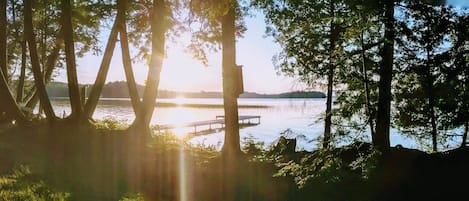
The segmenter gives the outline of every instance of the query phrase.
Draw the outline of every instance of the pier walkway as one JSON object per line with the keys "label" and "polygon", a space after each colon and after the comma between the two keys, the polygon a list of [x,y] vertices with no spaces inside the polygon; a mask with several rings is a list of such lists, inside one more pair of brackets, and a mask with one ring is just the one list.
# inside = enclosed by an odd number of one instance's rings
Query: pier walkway
{"label": "pier walkway", "polygon": [[[224,128],[225,122],[224,116],[222,115],[217,115],[215,119],[211,120],[200,121],[190,122],[179,124],[168,124],[158,125],[158,132],[165,131],[176,128],[192,127],[194,128],[193,133],[195,134],[198,132],[205,131],[203,130],[199,130],[196,128],[204,126],[208,127],[208,128],[204,130],[212,130],[212,126],[217,126],[217,124],[219,128]],[[260,120],[261,116],[256,116],[244,115],[238,117],[239,122],[240,126],[245,125],[255,125],[260,124]]]}

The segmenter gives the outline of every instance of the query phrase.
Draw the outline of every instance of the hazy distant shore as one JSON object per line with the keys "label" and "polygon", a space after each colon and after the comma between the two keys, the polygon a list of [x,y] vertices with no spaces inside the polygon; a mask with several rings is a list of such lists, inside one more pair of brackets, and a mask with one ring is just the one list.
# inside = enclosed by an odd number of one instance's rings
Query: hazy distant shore
{"label": "hazy distant shore", "polygon": [[[223,103],[181,103],[171,102],[161,101],[157,101],[156,106],[159,107],[181,107],[202,108],[223,108]],[[126,98],[105,98],[99,100],[99,104],[102,105],[123,106],[131,106],[131,104],[130,99]],[[247,105],[241,104],[237,106],[239,107],[237,108],[268,108],[272,106],[267,105],[263,105],[251,104]],[[62,102],[68,104],[68,98],[64,97],[51,97],[51,101]]]}
{"label": "hazy distant shore", "polygon": [[[272,94],[268,94],[252,92],[245,92],[238,97],[243,98],[324,98],[326,97],[325,93],[318,91],[294,91],[290,92]],[[181,98],[179,97],[188,98],[222,98],[224,93],[220,92],[203,91],[197,92],[185,92],[166,90],[158,90],[158,98]],[[128,91],[127,85],[125,81],[119,81],[117,82],[110,82],[106,84],[103,88],[101,93],[101,97],[108,98],[130,98]],[[68,89],[66,83],[57,82],[53,82],[48,84],[47,91],[50,97],[68,97]],[[141,98],[144,90],[144,87],[138,84],[137,90]],[[88,94],[91,90],[91,85],[82,85],[79,87],[85,87]]]}

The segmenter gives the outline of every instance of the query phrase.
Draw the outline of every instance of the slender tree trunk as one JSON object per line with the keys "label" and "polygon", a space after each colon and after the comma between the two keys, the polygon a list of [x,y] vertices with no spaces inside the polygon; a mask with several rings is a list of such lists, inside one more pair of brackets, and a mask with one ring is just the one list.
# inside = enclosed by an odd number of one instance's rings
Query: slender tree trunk
{"label": "slender tree trunk", "polygon": [[78,82],[76,66],[75,57],[75,51],[73,34],[72,17],[72,9],[71,0],[61,0],[62,14],[62,23],[65,48],[66,63],[67,75],[68,86],[71,108],[71,117],[77,121],[81,121],[83,117],[83,110],[80,96],[80,92]]}
{"label": "slender tree trunk", "polygon": [[141,133],[145,136],[139,136],[145,139],[150,135],[149,128],[150,123],[156,103],[161,71],[163,63],[164,55],[165,38],[165,34],[168,28],[166,23],[165,8],[166,4],[164,0],[153,0],[153,10],[151,18],[152,44],[152,53],[148,72],[147,77],[146,85],[144,91],[140,114],[136,118],[133,124],[133,126],[147,131]]}
{"label": "slender tree trunk", "polygon": [[45,86],[43,76],[41,70],[39,61],[37,53],[35,37],[33,32],[32,15],[32,0],[24,0],[24,12],[25,34],[28,43],[31,62],[34,79],[35,83],[38,93],[39,98],[44,105],[44,111],[48,120],[52,122],[55,121],[56,117],[49,99]]}
{"label": "slender tree trunk", "polygon": [[[126,80],[133,109],[136,116],[140,116],[139,109],[141,103],[136,84],[132,67],[131,59],[129,51],[129,47],[127,34],[125,17],[123,17],[123,20],[119,21],[120,33],[120,40],[122,55],[123,64],[125,72]],[[126,16],[127,0],[118,0],[118,6],[119,12]]]}
{"label": "slender tree trunk", "polygon": [[222,19],[222,67],[223,89],[224,108],[225,118],[225,134],[222,152],[226,156],[236,156],[241,153],[240,146],[239,131],[238,108],[237,98],[238,94],[235,90],[237,86],[236,68],[236,54],[235,33],[236,29],[235,24],[236,17],[235,16],[235,8],[233,4],[229,4],[230,8],[226,15]]}
{"label": "slender tree trunk", "polygon": [[433,92],[432,93],[433,88],[432,85],[429,85],[428,88],[429,107],[429,111],[432,129],[431,131],[432,141],[432,148],[433,152],[437,152],[438,151],[437,142],[437,127],[436,120],[435,109],[434,104],[435,106]]}
{"label": "slender tree trunk", "polygon": [[378,102],[378,107],[377,120],[376,131],[375,136],[372,136],[373,144],[375,146],[382,151],[386,151],[390,146],[390,109],[392,97],[391,90],[392,73],[394,52],[394,40],[395,36],[394,23],[394,0],[385,1],[385,5],[384,23],[385,28],[384,39],[385,39],[383,47],[381,54],[382,59],[380,69],[379,93]]}
{"label": "slender tree trunk", "polygon": [[[15,119],[20,122],[24,122],[27,121],[25,117],[18,106],[14,98],[9,89],[8,84],[4,76],[2,71],[0,69],[0,103],[1,101],[0,107],[0,111],[4,111],[6,116]],[[0,62],[4,62],[2,61],[0,60]]]}
{"label": "slender tree trunk", "polygon": [[[335,58],[334,53],[337,37],[336,28],[336,24],[331,19],[329,41],[330,39],[329,54],[329,63],[327,76],[328,82],[327,90],[326,107],[326,112],[324,132],[323,148],[329,148],[331,141],[331,134],[332,114],[332,105],[333,87],[334,83],[333,82],[335,64],[334,66]],[[335,17],[335,9],[334,2],[330,0],[330,14],[332,19]]]}
{"label": "slender tree trunk", "polygon": [[90,94],[89,95],[84,109],[85,113],[88,118],[92,118],[94,112],[98,103],[101,93],[105,83],[114,51],[116,42],[117,42],[118,28],[119,18],[122,18],[120,13],[118,12],[113,26],[111,30],[101,64],[95,81],[91,88]]}
{"label": "slender tree trunk", "polygon": [[[23,37],[20,42],[21,48],[21,64],[20,75],[18,79],[18,81],[16,93],[16,100],[18,103],[23,102],[24,86],[25,79],[26,63],[26,40],[24,39],[24,35],[23,33]],[[10,3],[12,7],[12,23],[16,25],[16,9],[17,9],[15,5],[16,4],[14,0],[10,0]],[[19,29],[15,27],[15,33],[18,37],[20,34]]]}
{"label": "slender tree trunk", "polygon": [[[56,42],[56,46],[52,51],[50,55],[48,56],[46,65],[45,69],[45,82],[47,85],[50,81],[52,77],[53,70],[58,60],[60,49],[60,47],[63,43],[62,39],[58,38],[58,41]],[[34,85],[31,92],[27,97],[25,103],[26,101],[26,107],[30,109],[33,109],[37,104],[39,100],[38,92],[35,87]]]}
{"label": "slender tree trunk", "polygon": [[469,127],[469,121],[466,120],[464,123],[464,131],[462,139],[461,147],[466,147],[467,138]]}
{"label": "slender tree trunk", "polygon": [[0,47],[2,47],[0,50],[0,54],[2,58],[3,61],[1,63],[0,70],[2,71],[4,76],[6,80],[8,80],[8,76],[7,59],[7,39],[6,35],[7,27],[7,19],[6,12],[7,2],[6,0],[5,0],[0,1]]}
{"label": "slender tree trunk", "polygon": [[21,43],[21,70],[20,75],[18,79],[17,94],[16,101],[19,102],[23,102],[24,87],[26,70],[26,40],[23,40]]}
{"label": "slender tree trunk", "polygon": [[362,61],[362,70],[364,81],[365,95],[366,101],[366,110],[368,117],[368,123],[370,127],[370,130],[371,136],[375,136],[374,129],[373,119],[373,115],[371,105],[370,97],[369,82],[367,72],[366,57],[366,53],[364,47],[364,31],[362,30],[361,32],[360,41],[362,49],[361,51]]}
{"label": "slender tree trunk", "polygon": [[[434,87],[434,79],[432,73],[432,69],[430,64],[431,54],[431,49],[432,49],[430,45],[425,46],[426,52],[426,83],[427,87],[428,109],[428,115],[430,116],[431,130],[432,144],[432,148],[433,152],[437,152],[438,151],[437,142],[437,127],[435,109],[435,98],[433,93]],[[427,25],[428,29],[431,30],[431,26]]]}
{"label": "slender tree trunk", "polygon": [[23,123],[25,120],[24,116],[18,106],[13,96],[10,91],[7,80],[7,47],[6,26],[7,22],[6,13],[6,0],[0,1],[0,104],[0,111],[5,112],[6,117],[11,117]]}

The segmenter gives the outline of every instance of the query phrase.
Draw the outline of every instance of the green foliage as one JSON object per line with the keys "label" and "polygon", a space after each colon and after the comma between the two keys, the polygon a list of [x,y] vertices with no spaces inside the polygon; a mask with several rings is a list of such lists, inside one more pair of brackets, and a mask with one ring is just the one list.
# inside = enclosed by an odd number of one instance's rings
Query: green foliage
{"label": "green foliage", "polygon": [[444,134],[447,127],[444,123],[443,119],[444,115],[441,109],[441,103],[446,99],[454,97],[448,96],[448,88],[444,85],[452,81],[444,79],[444,70],[450,63],[449,51],[451,46],[448,40],[450,36],[454,18],[454,11],[447,7],[441,6],[432,6],[414,1],[412,1],[407,4],[408,9],[405,10],[402,20],[400,24],[401,33],[400,41],[398,39],[400,59],[399,57],[400,77],[396,85],[397,118],[396,123],[403,132],[417,138],[432,140],[433,151],[437,151],[437,142],[445,142],[447,138]]}
{"label": "green foliage", "polygon": [[55,192],[46,186],[44,182],[35,180],[33,176],[31,171],[28,167],[24,166],[20,166],[15,168],[8,174],[0,176],[0,199],[8,201],[21,200],[48,201],[62,201],[69,200],[71,194],[67,193],[63,193]]}
{"label": "green foliage", "polygon": [[129,124],[127,120],[123,119],[117,119],[117,118],[113,116],[109,116],[105,118],[100,120],[96,120],[94,123],[94,126],[99,130],[123,130],[127,128],[128,128]]}
{"label": "green foliage", "polygon": [[[141,1],[129,1],[129,11],[127,16],[128,24],[128,34],[131,44],[138,50],[134,58],[148,63],[150,62],[151,50],[151,27],[150,25],[151,21],[151,17],[153,6],[153,0],[143,0]],[[178,15],[183,2],[179,0],[162,0],[161,3],[164,4],[164,12],[162,15],[165,19],[158,19],[163,25],[164,32],[169,36],[173,35],[177,36],[180,31],[182,31],[180,24]],[[171,32],[167,32],[168,29]]]}
{"label": "green foliage", "polygon": [[125,196],[118,201],[144,201],[144,199],[143,195],[139,194],[134,194],[126,196]]}
{"label": "green foliage", "polygon": [[236,36],[241,38],[246,29],[243,16],[246,15],[247,9],[240,6],[243,1],[233,0],[190,0],[189,7],[190,13],[187,19],[187,23],[189,24],[189,29],[192,33],[191,42],[188,47],[189,51],[192,53],[194,58],[200,60],[204,65],[208,65],[208,61],[207,54],[210,52],[216,52],[220,50],[222,37],[221,20],[223,16],[227,14],[230,7],[235,8],[235,16]]}
{"label": "green foliage", "polygon": [[[367,145],[362,143],[355,143],[346,146],[330,150],[324,149],[319,149],[312,152],[304,154],[299,160],[277,161],[278,171],[274,176],[279,177],[293,177],[300,190],[303,189],[307,192],[312,192],[317,193],[315,198],[325,198],[333,200],[336,198],[327,198],[327,192],[332,192],[341,185],[349,189],[359,189],[348,185],[352,183],[363,185],[373,174],[377,168],[378,160],[381,154]],[[352,200],[354,198],[347,198]]]}
{"label": "green foliage", "polygon": [[[182,150],[195,158],[197,164],[205,164],[220,154],[218,150],[217,151],[215,146],[208,146],[202,143],[194,144],[188,142],[189,138],[181,138],[170,132],[158,133],[160,132],[155,132],[149,145],[152,149],[154,151],[159,154],[169,153],[171,152],[178,151]],[[152,130],[157,130],[157,127],[152,127]]]}

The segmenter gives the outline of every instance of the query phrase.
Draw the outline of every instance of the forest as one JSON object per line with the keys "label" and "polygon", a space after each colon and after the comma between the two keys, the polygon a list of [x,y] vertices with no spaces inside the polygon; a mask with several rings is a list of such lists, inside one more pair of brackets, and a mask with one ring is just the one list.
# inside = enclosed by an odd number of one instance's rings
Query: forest
{"label": "forest", "polygon": [[[0,200],[316,200],[455,200],[465,196],[469,165],[469,150],[466,146],[469,127],[469,11],[440,0],[320,0],[314,1],[276,0],[5,0],[0,2]],[[246,31],[245,21],[255,13],[264,16],[267,24],[266,35],[282,48],[271,60],[279,73],[293,77],[312,87],[319,86],[325,89],[325,108],[321,120],[324,130],[314,151],[296,150],[296,139],[288,139],[280,135],[277,143],[266,148],[254,142],[241,144],[239,129],[238,98],[244,92],[236,59],[236,42]],[[154,112],[168,41],[180,37],[180,33],[190,33],[191,39],[187,47],[195,59],[207,65],[209,53],[220,52],[221,58],[224,122],[224,144],[220,151],[202,144],[194,145],[170,133],[156,134],[151,122]],[[130,124],[112,120],[92,119],[104,90],[114,51],[120,51],[126,79],[125,83],[135,118]],[[68,97],[71,111],[67,116],[57,115],[47,90],[60,70],[66,72]],[[77,76],[77,59],[89,53],[102,56],[95,81],[87,90],[85,98]],[[148,68],[144,86],[139,86],[134,78],[134,62],[144,62]],[[418,149],[391,143],[392,130],[418,144]],[[107,34],[107,41],[101,45],[98,34]]]}

